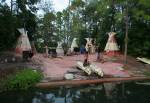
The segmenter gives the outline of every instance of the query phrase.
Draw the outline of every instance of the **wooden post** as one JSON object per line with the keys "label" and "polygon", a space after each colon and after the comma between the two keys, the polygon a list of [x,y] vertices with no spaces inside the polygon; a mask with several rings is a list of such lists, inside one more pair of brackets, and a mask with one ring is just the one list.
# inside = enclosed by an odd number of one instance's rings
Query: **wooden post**
{"label": "wooden post", "polygon": [[150,80],[150,77],[121,77],[123,78],[119,77],[117,78],[102,78],[98,79],[86,80],[70,80],[58,81],[44,82],[39,83],[35,85],[36,87],[43,88],[48,88],[52,87],[63,86],[67,85],[68,87],[68,85],[72,86],[70,85],[74,86],[81,85],[94,84],[107,83],[122,82],[137,81],[139,81]]}
{"label": "wooden post", "polygon": [[125,22],[126,26],[125,39],[125,44],[124,57],[124,62],[126,65],[127,61],[127,55],[128,41],[128,0],[126,0],[126,15]]}
{"label": "wooden post", "polygon": [[48,46],[46,44],[45,49],[46,54],[45,52],[47,58],[49,55],[48,50]]}

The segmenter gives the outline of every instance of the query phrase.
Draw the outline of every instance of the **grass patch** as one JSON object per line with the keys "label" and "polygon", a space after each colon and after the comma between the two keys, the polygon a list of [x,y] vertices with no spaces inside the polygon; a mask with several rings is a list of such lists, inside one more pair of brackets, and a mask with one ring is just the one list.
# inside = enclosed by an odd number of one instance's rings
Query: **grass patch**
{"label": "grass patch", "polygon": [[6,79],[2,80],[1,82],[2,86],[1,84],[0,89],[1,91],[5,91],[20,90],[25,90],[31,87],[41,80],[43,76],[42,73],[41,73],[38,71],[33,70],[28,68],[24,69],[15,73],[16,74],[8,75]]}
{"label": "grass patch", "polygon": [[150,72],[147,71],[143,73],[145,74],[143,75],[150,76]]}

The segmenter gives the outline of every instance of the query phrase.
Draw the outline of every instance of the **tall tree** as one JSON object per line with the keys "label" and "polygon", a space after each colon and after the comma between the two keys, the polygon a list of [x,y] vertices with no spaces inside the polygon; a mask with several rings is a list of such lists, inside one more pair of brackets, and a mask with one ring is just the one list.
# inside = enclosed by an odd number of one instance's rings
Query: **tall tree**
{"label": "tall tree", "polygon": [[16,39],[14,31],[15,27],[14,24],[15,26],[15,19],[16,18],[12,17],[10,9],[6,4],[2,5],[0,3],[0,35],[1,33],[0,38],[0,51],[6,50],[12,48],[14,43],[15,43]]}

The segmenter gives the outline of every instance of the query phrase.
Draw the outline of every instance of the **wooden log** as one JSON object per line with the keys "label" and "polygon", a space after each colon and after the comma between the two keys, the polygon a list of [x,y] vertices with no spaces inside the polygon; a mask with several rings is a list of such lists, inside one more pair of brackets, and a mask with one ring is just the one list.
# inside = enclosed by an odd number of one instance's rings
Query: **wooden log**
{"label": "wooden log", "polygon": [[98,68],[98,67],[94,65],[90,65],[90,69],[93,70],[91,71],[97,74],[102,77],[104,76],[104,74],[101,68]]}
{"label": "wooden log", "polygon": [[125,77],[121,78],[104,78],[92,80],[72,80],[58,81],[51,82],[41,83],[36,84],[36,87],[41,88],[48,88],[52,87],[63,86],[68,85],[66,86],[70,85],[75,86],[80,85],[95,84],[105,83],[116,82],[121,82],[134,81],[149,80],[150,80],[150,77]]}
{"label": "wooden log", "polygon": [[77,62],[77,67],[79,68],[89,75],[91,75],[92,72],[89,67],[90,66],[84,67],[82,62]]}
{"label": "wooden log", "polygon": [[89,75],[91,75],[92,72],[97,74],[101,77],[105,76],[104,75],[104,74],[101,68],[99,68],[96,66],[91,64],[88,66],[84,67],[82,62],[77,62],[77,67],[79,68],[85,72]]}

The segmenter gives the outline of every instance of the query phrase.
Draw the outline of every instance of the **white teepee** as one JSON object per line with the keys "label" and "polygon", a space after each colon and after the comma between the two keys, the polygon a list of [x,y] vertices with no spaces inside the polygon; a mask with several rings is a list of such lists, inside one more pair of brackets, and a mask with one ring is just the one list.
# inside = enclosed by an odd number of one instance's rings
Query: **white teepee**
{"label": "white teepee", "polygon": [[115,37],[116,32],[115,34],[115,32],[112,32],[108,33],[109,37],[104,50],[105,50],[106,54],[111,54],[112,55],[116,54],[119,50]]}
{"label": "white teepee", "polygon": [[20,33],[21,34],[19,38],[18,39],[18,40],[15,51],[17,51],[15,52],[21,54],[23,50],[24,51],[30,51],[31,50],[31,46],[28,38],[27,31],[23,28],[19,28],[18,30]]}
{"label": "white teepee", "polygon": [[62,47],[63,42],[57,42],[58,45],[57,46],[56,50],[57,54],[61,56],[64,55],[64,51]]}
{"label": "white teepee", "polygon": [[71,45],[71,52],[73,52],[75,47],[78,47],[77,42],[76,43],[77,38],[74,38]]}

